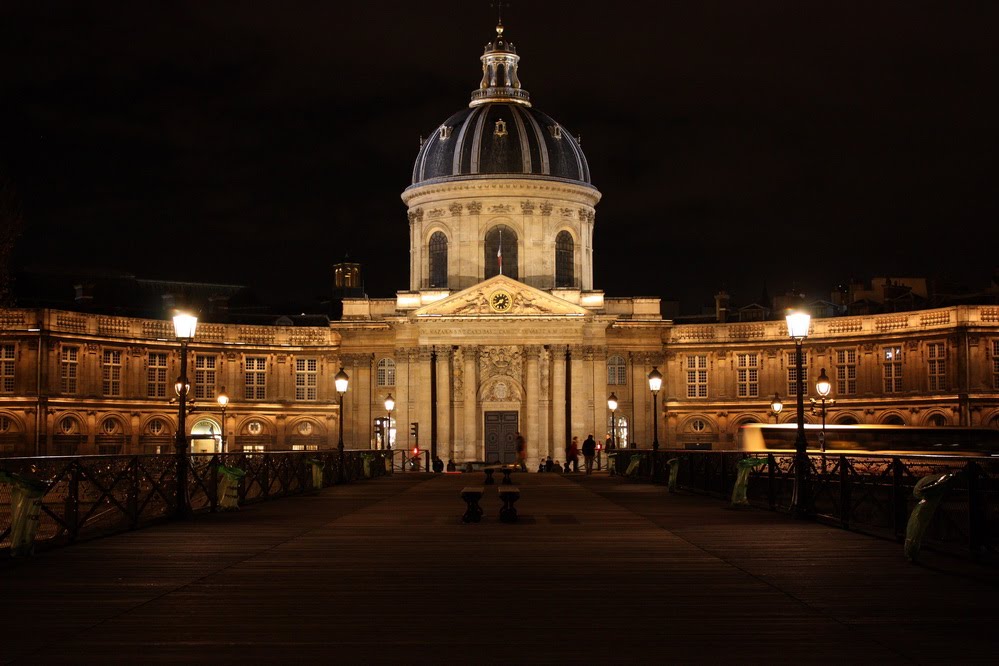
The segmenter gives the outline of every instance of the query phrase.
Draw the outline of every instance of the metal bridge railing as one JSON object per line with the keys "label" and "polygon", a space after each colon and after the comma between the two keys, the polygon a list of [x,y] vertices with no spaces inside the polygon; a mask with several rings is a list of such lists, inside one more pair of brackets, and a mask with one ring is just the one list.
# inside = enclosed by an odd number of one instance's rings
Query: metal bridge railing
{"label": "metal bridge railing", "polygon": [[[177,459],[175,455],[105,455],[0,459],[0,470],[10,475],[40,481],[46,488],[41,498],[34,541],[36,545],[61,545],[78,540],[132,529],[169,518],[175,514],[177,493],[176,483]],[[205,454],[192,454],[187,486],[194,512],[214,512],[220,508],[220,470],[237,468],[243,472],[235,488],[240,505],[310,492],[339,483],[380,476],[391,473],[391,461],[386,465],[387,452],[367,450],[345,451],[342,460],[337,450],[330,451]],[[0,555],[11,550],[12,485],[0,482]]]}

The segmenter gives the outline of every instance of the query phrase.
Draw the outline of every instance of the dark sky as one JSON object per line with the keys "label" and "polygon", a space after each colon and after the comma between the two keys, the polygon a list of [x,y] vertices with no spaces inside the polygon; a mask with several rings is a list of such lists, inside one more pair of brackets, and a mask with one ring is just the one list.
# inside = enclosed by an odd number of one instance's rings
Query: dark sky
{"label": "dark sky", "polygon": [[[797,284],[818,298],[849,277],[932,275],[983,287],[996,267],[999,97],[997,93],[999,2],[796,2],[780,1],[517,2],[503,11],[507,32],[521,56],[521,79],[536,106],[580,136],[603,201],[597,207],[595,286],[612,295],[655,295],[696,306],[723,285],[745,303],[757,299],[765,279],[772,294]],[[347,253],[364,264],[368,294],[387,297],[408,286],[408,225],[399,194],[408,185],[419,140],[467,102],[480,77],[480,49],[492,37],[496,11],[484,0],[417,2],[8,2],[0,8],[0,163],[21,194],[27,229],[16,251],[20,264],[45,262],[121,269],[144,277],[252,284],[298,300],[329,294],[330,265]]]}

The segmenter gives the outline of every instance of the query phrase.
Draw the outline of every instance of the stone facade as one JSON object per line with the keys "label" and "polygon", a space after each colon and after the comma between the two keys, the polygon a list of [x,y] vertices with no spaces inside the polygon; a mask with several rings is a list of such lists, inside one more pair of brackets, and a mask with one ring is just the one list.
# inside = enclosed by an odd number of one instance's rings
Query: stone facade
{"label": "stone facade", "polygon": [[[365,301],[370,317],[315,327],[200,324],[188,355],[196,409],[187,420],[195,451],[216,446],[222,421],[214,397],[223,385],[231,398],[225,425],[227,450],[335,449],[338,436],[338,401],[331,379],[342,365],[352,378],[344,402],[344,437],[347,448],[375,448],[374,418],[385,416],[384,400],[390,392],[395,399],[396,447],[410,444],[409,423],[418,423],[422,448],[429,448],[433,420],[441,459],[478,460],[485,456],[484,426],[487,412],[515,412],[533,464],[548,455],[561,459],[566,436],[608,433],[607,396],[614,391],[628,441],[645,448],[652,440],[652,399],[645,377],[656,366],[665,379],[658,398],[660,443],[664,446],[731,446],[740,424],[774,421],[768,406],[775,391],[786,403],[779,421],[794,421],[790,356],[795,350],[782,321],[674,326],[640,311],[627,299],[608,300],[603,309],[591,310],[500,276],[408,313],[396,310],[393,301]],[[179,349],[168,321],[113,317],[54,310],[7,310],[0,312],[0,446],[4,455],[170,452],[177,422],[172,383],[179,373]],[[814,320],[805,344],[807,398],[820,368],[834,381],[829,423],[999,426],[999,307],[960,306],[908,313]],[[513,306],[503,313],[493,311],[488,298],[498,292],[510,295]]]}

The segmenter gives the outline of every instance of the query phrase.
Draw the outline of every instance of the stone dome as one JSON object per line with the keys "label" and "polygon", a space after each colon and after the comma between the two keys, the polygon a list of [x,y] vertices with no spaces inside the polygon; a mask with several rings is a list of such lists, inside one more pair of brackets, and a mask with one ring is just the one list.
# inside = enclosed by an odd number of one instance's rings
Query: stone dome
{"label": "stone dome", "polygon": [[422,144],[413,169],[412,186],[449,180],[504,176],[562,180],[590,185],[590,172],[583,152],[571,133],[547,115],[531,106],[529,93],[522,88],[518,76],[519,57],[513,44],[505,38],[500,23],[495,40],[487,44],[482,57],[483,78],[478,89],[473,92],[470,107],[454,114],[438,127]]}
{"label": "stone dome", "polygon": [[577,141],[561,125],[539,110],[517,103],[492,102],[461,110],[450,117],[422,145],[415,163],[412,181],[414,185],[442,179],[469,178],[504,175],[560,179],[590,184],[590,174],[586,159]]}

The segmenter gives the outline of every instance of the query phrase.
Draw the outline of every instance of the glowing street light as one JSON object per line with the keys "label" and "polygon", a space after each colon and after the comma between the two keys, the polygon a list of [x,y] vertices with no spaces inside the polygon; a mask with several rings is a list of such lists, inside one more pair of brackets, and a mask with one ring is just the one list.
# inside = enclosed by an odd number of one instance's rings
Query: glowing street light
{"label": "glowing street light", "polygon": [[180,344],[180,374],[175,384],[175,389],[178,396],[178,421],[175,439],[175,446],[177,461],[176,516],[185,517],[191,513],[187,482],[189,462],[186,429],[187,398],[190,388],[190,383],[187,377],[187,348],[190,341],[194,338],[197,324],[197,317],[186,313],[178,313],[173,319],[176,338]]}
{"label": "glowing street light", "polygon": [[796,386],[797,432],[795,442],[795,485],[792,500],[792,513],[798,517],[804,517],[807,513],[809,472],[810,462],[807,455],[807,445],[804,426],[804,402],[803,359],[802,342],[808,335],[810,320],[810,314],[804,311],[791,311],[786,316],[786,322],[789,336],[794,339],[796,348]]}

